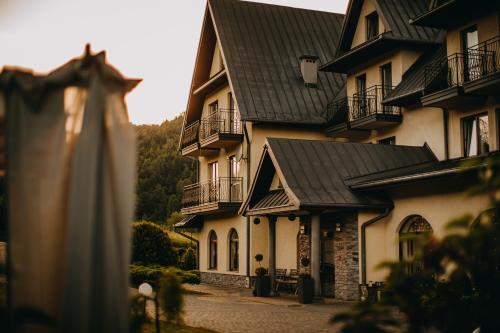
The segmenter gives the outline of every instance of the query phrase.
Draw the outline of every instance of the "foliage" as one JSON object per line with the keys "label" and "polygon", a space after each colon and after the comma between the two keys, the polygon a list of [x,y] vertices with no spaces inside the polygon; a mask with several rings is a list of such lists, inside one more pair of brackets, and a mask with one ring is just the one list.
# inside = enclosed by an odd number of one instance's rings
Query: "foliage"
{"label": "foliage", "polygon": [[175,212],[172,212],[166,221],[166,227],[168,230],[172,230],[174,225],[177,223],[182,221],[185,217],[183,214],[177,211],[173,211]]}
{"label": "foliage", "polygon": [[167,322],[169,323],[173,322],[177,324],[182,324],[183,303],[183,290],[181,284],[181,280],[178,276],[177,272],[173,269],[167,269],[162,276],[160,280],[159,291],[159,298],[161,306],[164,311],[166,318]]}
{"label": "foliage", "polygon": [[262,267],[258,267],[257,269],[256,267],[255,274],[258,276],[263,276],[267,274],[267,269],[266,269]]}
{"label": "foliage", "polygon": [[389,308],[378,305],[378,307],[367,302],[360,302],[353,305],[351,312],[337,314],[330,320],[334,324],[341,323],[343,326],[339,333],[360,333],[364,332],[377,333],[382,333],[389,332],[388,330],[396,326],[398,322],[391,317]]}
{"label": "foliage", "polygon": [[147,315],[145,310],[146,302],[146,298],[139,294],[138,294],[131,297],[130,304],[130,332],[135,333],[141,333],[143,325],[147,322]]}
{"label": "foliage", "polygon": [[[130,273],[130,280],[132,285],[137,287],[142,283],[146,281],[156,286],[158,282],[161,277],[168,269],[168,268],[156,265],[144,265],[132,264],[129,269]],[[170,271],[175,272],[176,275],[181,279],[182,283],[195,284],[200,284],[200,274],[198,270],[183,271],[183,270],[172,268],[170,268]]]}
{"label": "foliage", "polygon": [[310,259],[306,257],[304,257],[300,259],[302,266],[306,267],[309,266],[310,262]]}
{"label": "foliage", "polygon": [[259,264],[260,266],[260,263],[263,259],[263,255],[261,254],[257,254],[255,257],[255,259]]}
{"label": "foliage", "polygon": [[196,161],[181,156],[178,147],[179,139],[183,123],[182,115],[172,120],[164,122],[160,125],[144,125],[136,126],[137,140],[138,166],[136,218],[161,223],[165,223],[171,214],[180,210],[180,204],[183,187],[195,181],[196,177]]}
{"label": "foliage", "polygon": [[195,250],[191,247],[189,247],[185,252],[183,256],[182,264],[182,268],[186,270],[191,270],[196,269],[197,265],[196,253]]}
{"label": "foliage", "polygon": [[[500,332],[500,317],[497,312],[500,307],[500,220],[500,159],[496,156],[474,161],[475,165],[487,165],[478,172],[477,184],[468,192],[472,195],[484,195],[490,198],[492,208],[474,218],[470,215],[459,217],[448,224],[448,235],[440,240],[432,238],[418,238],[425,244],[421,255],[415,259],[423,262],[423,270],[409,275],[407,268],[411,262],[393,262],[383,264],[390,272],[386,285],[383,301],[385,305],[394,307],[402,313],[407,324],[405,332],[416,333],[434,331],[446,333],[469,333],[478,328],[483,332]],[[391,332],[387,329],[379,326],[377,331],[373,330],[380,318],[376,305],[366,304],[355,307],[352,312],[335,317],[335,322],[343,322],[343,332]]]}
{"label": "foliage", "polygon": [[176,264],[176,256],[171,244],[168,234],[159,226],[153,223],[144,221],[142,222],[137,222],[133,224],[132,255],[132,262],[139,262],[149,264],[156,264],[166,266]]}

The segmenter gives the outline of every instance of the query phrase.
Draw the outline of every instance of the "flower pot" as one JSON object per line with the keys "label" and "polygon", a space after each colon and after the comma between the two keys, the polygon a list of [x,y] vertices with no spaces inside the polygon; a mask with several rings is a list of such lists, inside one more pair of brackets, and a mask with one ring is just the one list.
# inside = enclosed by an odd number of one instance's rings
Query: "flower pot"
{"label": "flower pot", "polygon": [[300,276],[298,282],[298,299],[301,304],[308,304],[312,303],[314,294],[314,280],[310,277],[306,277]]}
{"label": "flower pot", "polygon": [[256,279],[255,284],[254,295],[258,297],[265,297],[269,296],[271,289],[271,279],[269,275],[264,275],[262,276],[257,276]]}

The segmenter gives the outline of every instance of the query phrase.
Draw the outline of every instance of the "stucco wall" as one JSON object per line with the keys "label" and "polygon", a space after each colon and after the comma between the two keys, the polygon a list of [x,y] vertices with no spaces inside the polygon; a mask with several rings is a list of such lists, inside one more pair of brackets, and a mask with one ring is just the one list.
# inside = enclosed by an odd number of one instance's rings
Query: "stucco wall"
{"label": "stucco wall", "polygon": [[[373,2],[369,0],[365,0],[362,7],[360,14],[359,19],[353,39],[351,44],[351,48],[353,48],[365,42],[366,42],[366,21],[365,17],[375,11],[376,9]],[[383,33],[386,29],[380,13],[379,13],[379,33]]]}
{"label": "stucco wall", "polygon": [[[387,271],[377,269],[377,265],[386,260],[399,260],[399,255],[398,234],[402,223],[406,217],[416,214],[422,216],[431,224],[435,236],[441,238],[445,233],[444,228],[449,221],[454,218],[469,213],[476,215],[488,207],[488,200],[483,197],[467,197],[464,193],[430,194],[419,196],[411,196],[401,193],[395,192],[391,194],[394,201],[395,208],[388,217],[370,226],[366,230],[366,253],[367,281],[382,281],[386,278]],[[361,225],[378,214],[374,212],[358,212],[358,224],[359,232],[361,235]]]}
{"label": "stucco wall", "polygon": [[[239,216],[232,216],[234,217],[218,218],[205,217],[205,221],[204,226],[200,233],[198,238],[200,242],[200,271],[228,274],[246,275],[246,218]],[[232,228],[235,228],[238,234],[239,240],[239,269],[237,272],[229,271],[229,233]],[[217,269],[212,270],[208,269],[209,257],[209,249],[208,238],[211,230],[215,231],[217,235],[217,250],[218,254],[217,263]]]}
{"label": "stucco wall", "polygon": [[222,57],[220,51],[221,50],[218,41],[217,41],[215,46],[214,51],[212,58],[212,63],[210,73],[210,77],[214,76],[216,74],[221,70],[223,63]]}

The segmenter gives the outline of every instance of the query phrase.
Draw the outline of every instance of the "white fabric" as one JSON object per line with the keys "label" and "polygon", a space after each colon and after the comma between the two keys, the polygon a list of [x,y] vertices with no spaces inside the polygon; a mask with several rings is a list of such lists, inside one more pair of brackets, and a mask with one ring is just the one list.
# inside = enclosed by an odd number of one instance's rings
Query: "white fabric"
{"label": "white fabric", "polygon": [[20,332],[128,332],[128,266],[130,254],[130,234],[134,205],[135,163],[135,135],[129,121],[123,96],[136,83],[123,79],[116,70],[105,64],[103,56],[99,55],[72,61],[46,77],[37,77],[17,71],[0,74],[0,84],[7,113],[7,168],[9,211],[9,244],[12,272],[10,283],[13,314]]}

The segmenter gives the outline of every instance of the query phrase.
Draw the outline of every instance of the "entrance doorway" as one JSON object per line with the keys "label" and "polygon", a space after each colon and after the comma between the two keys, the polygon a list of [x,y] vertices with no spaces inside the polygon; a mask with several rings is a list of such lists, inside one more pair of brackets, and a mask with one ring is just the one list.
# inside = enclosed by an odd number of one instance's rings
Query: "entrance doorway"
{"label": "entrance doorway", "polygon": [[335,268],[334,264],[335,260],[334,239],[334,235],[335,229],[334,224],[331,219],[328,221],[321,221],[321,278],[322,296],[331,297],[335,296]]}

